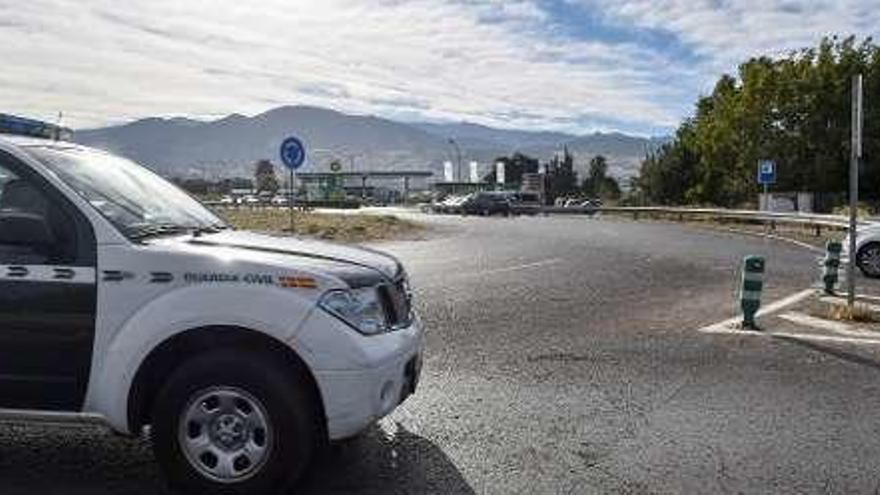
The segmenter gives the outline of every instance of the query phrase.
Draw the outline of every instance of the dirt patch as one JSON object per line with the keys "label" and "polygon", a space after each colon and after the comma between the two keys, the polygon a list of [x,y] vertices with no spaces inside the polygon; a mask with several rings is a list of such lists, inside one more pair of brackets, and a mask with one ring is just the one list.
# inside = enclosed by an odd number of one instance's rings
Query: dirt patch
{"label": "dirt patch", "polygon": [[236,228],[253,231],[301,235],[323,239],[350,243],[406,238],[417,238],[427,229],[424,225],[388,215],[353,215],[299,212],[294,212],[294,227],[291,232],[289,212],[283,209],[234,209],[226,210],[220,213]]}
{"label": "dirt patch", "polygon": [[880,322],[880,314],[878,314],[876,307],[862,302],[856,302],[851,308],[845,302],[839,301],[830,301],[826,299],[820,299],[811,306],[809,313],[813,316],[829,320],[859,323],[876,323]]}

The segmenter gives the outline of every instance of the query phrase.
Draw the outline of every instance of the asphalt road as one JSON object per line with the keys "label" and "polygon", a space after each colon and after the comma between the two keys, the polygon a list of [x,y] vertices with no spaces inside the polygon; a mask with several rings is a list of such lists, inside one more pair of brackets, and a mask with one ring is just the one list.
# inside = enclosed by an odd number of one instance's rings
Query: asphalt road
{"label": "asphalt road", "polygon": [[[396,412],[359,437],[336,447],[317,463],[302,493],[392,493],[791,492],[874,492],[880,483],[880,376],[877,368],[842,360],[818,350],[781,341],[703,334],[696,330],[734,315],[733,293],[737,266],[745,254],[764,254],[768,261],[767,301],[807,288],[816,278],[815,252],[780,242],[700,230],[682,225],[579,218],[428,218],[436,228],[425,240],[385,243],[381,247],[401,257],[411,273],[422,317],[429,329],[427,358],[419,391]],[[57,494],[162,493],[162,484],[146,440],[121,439],[98,428],[0,425],[0,493]]]}

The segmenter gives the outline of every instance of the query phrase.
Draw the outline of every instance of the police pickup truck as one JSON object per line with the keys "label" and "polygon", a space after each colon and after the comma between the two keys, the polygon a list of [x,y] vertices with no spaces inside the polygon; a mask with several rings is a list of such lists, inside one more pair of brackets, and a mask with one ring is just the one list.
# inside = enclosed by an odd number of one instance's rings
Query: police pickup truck
{"label": "police pickup truck", "polygon": [[65,130],[42,122],[0,114],[0,420],[100,421],[124,435],[138,435],[148,429],[158,461],[172,486],[187,493],[275,493],[296,483],[323,442],[352,436],[389,413],[414,391],[420,374],[423,332],[413,312],[407,274],[396,259],[380,252],[288,237],[276,237],[235,230],[176,186],[127,159],[64,141]]}

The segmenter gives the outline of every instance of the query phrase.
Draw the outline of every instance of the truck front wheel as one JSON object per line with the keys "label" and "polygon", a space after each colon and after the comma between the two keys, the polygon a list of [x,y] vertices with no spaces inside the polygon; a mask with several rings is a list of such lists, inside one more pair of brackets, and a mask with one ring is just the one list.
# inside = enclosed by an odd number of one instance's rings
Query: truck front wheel
{"label": "truck front wheel", "polygon": [[228,350],[218,350],[197,356],[180,366],[172,375],[157,395],[152,413],[152,435],[155,454],[172,487],[187,493],[202,494],[254,494],[277,493],[298,481],[311,461],[318,439],[314,407],[302,381],[282,363],[262,354]]}

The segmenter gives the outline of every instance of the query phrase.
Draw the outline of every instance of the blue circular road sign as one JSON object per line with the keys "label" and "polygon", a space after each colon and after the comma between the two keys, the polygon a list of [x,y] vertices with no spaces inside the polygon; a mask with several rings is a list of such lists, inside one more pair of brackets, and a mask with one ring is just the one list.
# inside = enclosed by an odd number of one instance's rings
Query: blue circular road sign
{"label": "blue circular road sign", "polygon": [[304,145],[297,137],[289,137],[284,140],[281,145],[280,150],[281,159],[285,166],[291,169],[295,170],[304,164],[306,154]]}

